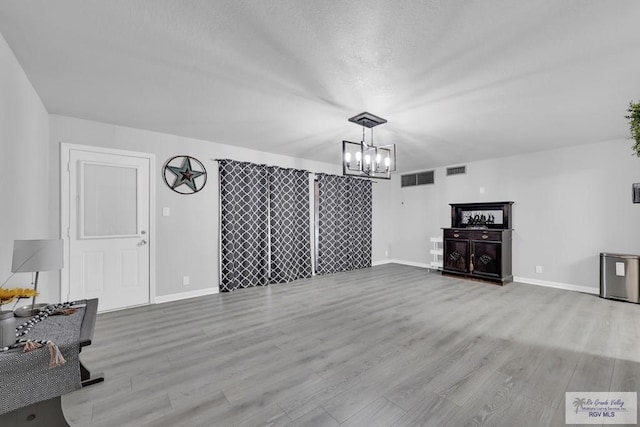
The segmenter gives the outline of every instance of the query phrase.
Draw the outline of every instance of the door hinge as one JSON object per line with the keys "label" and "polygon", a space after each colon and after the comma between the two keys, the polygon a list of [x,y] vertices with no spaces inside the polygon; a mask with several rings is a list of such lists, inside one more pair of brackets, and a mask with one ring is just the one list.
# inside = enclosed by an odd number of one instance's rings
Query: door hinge
{"label": "door hinge", "polygon": [[67,230],[67,237],[71,237],[70,234],[70,227],[68,227]]}
{"label": "door hinge", "polygon": [[68,162],[67,165],[67,171],[70,172],[70,162]]}

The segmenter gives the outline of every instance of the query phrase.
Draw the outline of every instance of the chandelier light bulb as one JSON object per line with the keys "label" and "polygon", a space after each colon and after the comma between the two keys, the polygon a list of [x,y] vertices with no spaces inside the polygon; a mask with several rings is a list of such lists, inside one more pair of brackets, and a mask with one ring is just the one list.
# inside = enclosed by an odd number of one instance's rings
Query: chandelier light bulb
{"label": "chandelier light bulb", "polygon": [[385,159],[385,166],[387,170],[388,171],[390,167],[390,158],[388,155]]}
{"label": "chandelier light bulb", "polygon": [[381,161],[381,154],[377,153],[379,154],[376,154],[376,165],[379,165]]}
{"label": "chandelier light bulb", "polygon": [[345,155],[345,162],[348,168],[350,166],[351,158],[351,153],[347,152]]}
{"label": "chandelier light bulb", "polygon": [[361,161],[361,151],[360,153],[359,151],[355,153],[356,161],[359,165]]}
{"label": "chandelier light bulb", "polygon": [[367,154],[366,156],[365,154],[365,164],[369,165],[371,162],[371,156]]}

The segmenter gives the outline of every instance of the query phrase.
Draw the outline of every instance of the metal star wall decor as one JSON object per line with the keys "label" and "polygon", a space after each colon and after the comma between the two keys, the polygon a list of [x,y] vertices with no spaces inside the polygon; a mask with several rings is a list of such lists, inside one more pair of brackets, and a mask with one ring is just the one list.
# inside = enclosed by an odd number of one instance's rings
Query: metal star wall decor
{"label": "metal star wall decor", "polygon": [[163,170],[163,178],[167,186],[179,194],[194,194],[201,190],[205,186],[207,178],[207,173],[203,164],[198,160],[190,156],[183,155],[181,156],[175,156],[169,159],[165,164]]}

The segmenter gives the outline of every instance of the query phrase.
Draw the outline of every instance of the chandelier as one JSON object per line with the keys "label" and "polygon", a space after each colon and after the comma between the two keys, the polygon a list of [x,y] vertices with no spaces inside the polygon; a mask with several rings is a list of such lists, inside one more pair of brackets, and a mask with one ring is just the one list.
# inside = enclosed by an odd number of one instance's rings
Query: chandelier
{"label": "chandelier", "polygon": [[[358,124],[362,126],[362,141],[358,143],[343,140],[342,152],[343,166],[343,175],[356,176],[379,179],[390,179],[390,173],[396,170],[396,155],[395,144],[375,146],[373,142],[373,128],[387,122],[387,120],[367,112],[364,112],[348,119],[350,122]],[[365,136],[365,128],[370,128],[370,139],[367,143]]]}

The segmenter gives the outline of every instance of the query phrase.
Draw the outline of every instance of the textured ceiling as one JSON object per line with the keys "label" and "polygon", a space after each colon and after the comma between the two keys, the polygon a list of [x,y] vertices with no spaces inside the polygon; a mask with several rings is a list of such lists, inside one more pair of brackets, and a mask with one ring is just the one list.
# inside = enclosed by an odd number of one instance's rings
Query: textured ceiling
{"label": "textured ceiling", "polygon": [[570,145],[625,138],[628,132],[624,115],[628,101],[640,99],[640,2],[633,0],[516,1],[512,0],[369,1],[247,0],[170,1],[4,0],[0,3],[0,31],[15,53],[49,112],[330,162],[340,162],[341,139],[359,141],[362,129],[346,119],[365,110],[389,120],[374,130],[376,143],[397,143],[399,169],[406,171]]}

